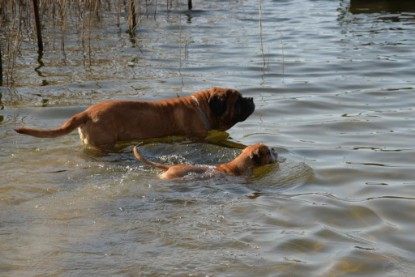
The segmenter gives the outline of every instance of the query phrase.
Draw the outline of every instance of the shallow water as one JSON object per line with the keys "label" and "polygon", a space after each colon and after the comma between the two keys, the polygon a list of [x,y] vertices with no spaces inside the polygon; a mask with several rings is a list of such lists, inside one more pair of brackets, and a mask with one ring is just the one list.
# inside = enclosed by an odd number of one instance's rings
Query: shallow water
{"label": "shallow water", "polygon": [[[31,44],[23,44],[22,55],[16,63],[15,88],[1,87],[0,157],[0,276],[134,276],[139,275],[254,276],[413,276],[415,244],[413,234],[415,214],[414,129],[415,85],[415,15],[413,6],[377,8],[363,6],[355,1],[249,1],[200,1],[194,3],[194,11],[188,12],[176,6],[168,12],[158,6],[156,17],[143,18],[135,40],[127,36],[125,19],[119,28],[114,25],[112,15],[104,16],[92,33],[91,52],[78,48],[77,33],[65,36],[65,53],[59,48],[60,36],[50,43],[43,57],[44,66],[35,72],[37,56]],[[131,155],[131,147],[106,156],[98,156],[83,150],[76,133],[57,139],[38,139],[16,134],[12,128],[23,126],[54,127],[92,103],[106,99],[138,99],[153,100],[187,94],[211,86],[233,87],[255,100],[257,110],[251,117],[229,130],[230,141],[245,144],[262,142],[278,149],[280,164],[261,169],[252,179],[211,179],[176,181],[162,181],[157,178],[158,171],[143,166]],[[240,150],[212,145],[177,141],[172,143],[152,143],[141,147],[147,156],[167,162],[184,162],[214,164],[232,159]]]}

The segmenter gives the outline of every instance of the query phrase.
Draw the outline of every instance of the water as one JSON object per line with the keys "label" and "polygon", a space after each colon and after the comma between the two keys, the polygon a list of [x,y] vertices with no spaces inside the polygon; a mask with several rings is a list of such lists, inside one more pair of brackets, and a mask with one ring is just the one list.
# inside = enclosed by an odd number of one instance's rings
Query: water
{"label": "water", "polygon": [[[114,23],[114,15],[104,16],[91,33],[91,51],[82,47],[75,32],[67,34],[63,53],[59,33],[45,51],[40,74],[35,71],[37,56],[30,42],[23,44],[22,55],[16,63],[14,89],[1,88],[0,157],[0,276],[122,276],[158,275],[235,276],[412,276],[415,245],[413,234],[415,216],[413,123],[415,102],[414,68],[415,18],[413,5],[397,7],[387,1],[381,2],[384,8],[362,6],[354,1],[248,1],[196,1],[192,13],[176,5],[168,12],[161,2],[156,15],[142,18],[137,37],[132,40],[126,32],[127,26],[123,16],[120,29]],[[235,87],[248,97],[254,97],[257,109],[251,117],[229,130],[231,141],[246,145],[261,142],[277,148],[281,158],[280,164],[262,169],[253,179],[162,181],[157,178],[158,171],[142,166],[131,154],[131,148],[105,156],[97,156],[83,150],[76,133],[57,139],[38,139],[16,134],[12,129],[19,126],[54,127],[91,104],[106,99],[139,99],[152,100],[184,95],[209,86]],[[199,143],[150,143],[142,148],[147,155],[168,162],[185,162],[214,164],[232,159],[240,150]]]}

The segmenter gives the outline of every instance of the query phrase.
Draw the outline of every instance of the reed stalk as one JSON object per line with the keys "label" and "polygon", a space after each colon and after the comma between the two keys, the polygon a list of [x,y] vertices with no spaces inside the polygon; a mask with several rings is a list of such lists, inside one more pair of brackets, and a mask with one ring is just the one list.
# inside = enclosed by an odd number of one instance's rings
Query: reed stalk
{"label": "reed stalk", "polygon": [[[121,29],[121,17],[124,11],[126,15],[127,31],[131,38],[131,42],[135,45],[135,40],[142,8],[147,15],[153,12],[148,6],[154,6],[154,19],[159,4],[157,0],[30,0],[0,0],[0,84],[10,86],[15,85],[15,71],[19,63],[18,58],[26,54],[31,48],[31,44],[36,45],[38,50],[38,64],[33,67],[39,76],[43,76],[40,70],[43,66],[42,58],[49,55],[47,50],[55,48],[55,35],[60,36],[60,47],[64,62],[66,61],[65,46],[65,35],[69,33],[78,33],[80,42],[79,46],[84,53],[84,62],[91,67],[93,51],[93,37],[94,21],[101,22],[102,14],[112,9],[115,11],[114,24]],[[174,0],[164,0],[169,11],[173,6]],[[192,0],[188,0],[188,8],[192,10]]]}
{"label": "reed stalk", "polygon": [[129,29],[128,31],[130,36],[134,38],[137,26],[137,13],[136,9],[135,0],[128,0],[129,3],[128,4],[129,8],[128,13],[128,21]]}
{"label": "reed stalk", "polygon": [[37,36],[38,50],[40,56],[43,51],[43,43],[41,31],[41,24],[39,12],[39,0],[33,0],[33,7],[34,11],[35,23]]}
{"label": "reed stalk", "polygon": [[2,58],[2,46],[0,42],[0,86],[3,86],[3,68],[2,63],[3,65]]}

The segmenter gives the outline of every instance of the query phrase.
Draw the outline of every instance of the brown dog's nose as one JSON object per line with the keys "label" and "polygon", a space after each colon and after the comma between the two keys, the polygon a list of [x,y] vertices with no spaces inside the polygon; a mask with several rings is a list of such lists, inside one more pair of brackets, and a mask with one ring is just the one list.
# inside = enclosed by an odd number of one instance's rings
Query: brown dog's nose
{"label": "brown dog's nose", "polygon": [[270,152],[271,154],[270,159],[270,163],[276,162],[278,159],[278,155],[277,151],[273,148],[270,148]]}

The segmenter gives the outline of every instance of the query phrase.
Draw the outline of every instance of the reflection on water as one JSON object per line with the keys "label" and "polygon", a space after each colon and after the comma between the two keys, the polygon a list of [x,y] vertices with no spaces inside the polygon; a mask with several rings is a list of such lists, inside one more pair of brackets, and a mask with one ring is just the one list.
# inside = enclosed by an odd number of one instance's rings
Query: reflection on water
{"label": "reflection on water", "polygon": [[365,13],[392,13],[415,12],[415,3],[412,1],[404,1],[382,0],[350,0],[350,6],[349,11],[354,14]]}
{"label": "reflection on water", "polygon": [[[156,16],[142,16],[135,38],[129,36],[127,14],[121,13],[117,26],[117,12],[102,13],[83,48],[77,32],[68,27],[62,52],[59,27],[45,49],[39,74],[36,50],[32,40],[22,42],[13,68],[14,88],[0,87],[0,276],[59,275],[89,276],[174,275],[289,276],[412,276],[414,244],[414,130],[415,106],[414,65],[415,26],[413,7],[384,1],[373,7],[366,1],[260,1],[198,1],[190,12],[185,5],[167,8],[159,1]],[[255,98],[256,110],[251,117],[229,130],[229,139],[223,146],[185,141],[153,142],[144,146],[142,150],[167,162],[215,164],[230,160],[238,154],[240,146],[261,142],[276,148],[281,159],[279,164],[259,169],[251,179],[164,181],[157,178],[158,171],[144,166],[133,157],[130,146],[106,156],[98,156],[83,149],[76,133],[50,140],[18,135],[12,129],[21,126],[54,127],[93,103],[107,99],[136,99],[153,100],[184,95],[213,85],[238,88],[244,95]],[[212,140],[224,141],[219,133]]]}

